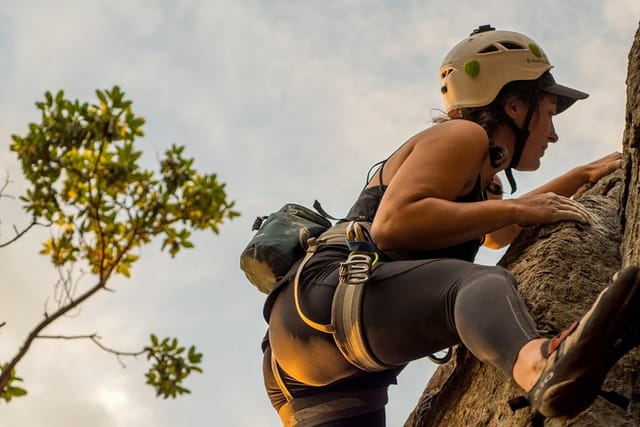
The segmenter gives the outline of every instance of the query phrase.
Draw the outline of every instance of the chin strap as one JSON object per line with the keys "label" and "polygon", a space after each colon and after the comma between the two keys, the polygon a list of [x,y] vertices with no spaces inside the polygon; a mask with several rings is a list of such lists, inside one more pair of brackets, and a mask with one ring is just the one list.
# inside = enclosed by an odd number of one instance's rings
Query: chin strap
{"label": "chin strap", "polygon": [[[528,127],[531,120],[531,116],[528,112],[523,128],[519,128],[516,123],[512,120],[510,122],[515,138],[515,147],[513,156],[509,165],[504,171],[507,179],[511,188],[511,195],[515,192],[517,188],[512,169],[518,165],[525,145],[529,135]],[[528,111],[532,111],[531,105]]]}
{"label": "chin strap", "polygon": [[515,147],[513,156],[509,165],[504,172],[511,188],[511,195],[515,192],[517,188],[512,169],[516,168],[519,162],[529,135],[529,126],[537,106],[537,96],[542,90],[542,79],[540,78],[536,81],[536,85],[531,94],[527,114],[522,127],[519,127],[512,118],[509,122],[515,137]]}
{"label": "chin strap", "polygon": [[504,170],[507,179],[511,188],[511,195],[515,192],[517,188],[516,184],[511,167],[509,167]]}

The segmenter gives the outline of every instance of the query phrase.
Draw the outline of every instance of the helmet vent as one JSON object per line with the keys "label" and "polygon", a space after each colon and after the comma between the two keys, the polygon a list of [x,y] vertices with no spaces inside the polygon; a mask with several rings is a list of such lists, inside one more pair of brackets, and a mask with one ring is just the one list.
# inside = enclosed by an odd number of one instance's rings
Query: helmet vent
{"label": "helmet vent", "polygon": [[448,68],[448,69],[442,72],[441,75],[441,79],[443,79],[445,78],[455,70],[452,68]]}
{"label": "helmet vent", "polygon": [[505,49],[510,50],[524,50],[527,48],[523,46],[513,42],[508,41],[500,42],[500,43]]}
{"label": "helmet vent", "polygon": [[478,53],[482,54],[485,53],[497,52],[499,50],[496,46],[492,44],[479,51]]}
{"label": "helmet vent", "polygon": [[503,41],[496,44],[489,45],[477,53],[482,54],[488,53],[497,52],[501,50],[498,45],[504,49],[509,51],[516,50],[526,50],[526,47],[510,41]]}

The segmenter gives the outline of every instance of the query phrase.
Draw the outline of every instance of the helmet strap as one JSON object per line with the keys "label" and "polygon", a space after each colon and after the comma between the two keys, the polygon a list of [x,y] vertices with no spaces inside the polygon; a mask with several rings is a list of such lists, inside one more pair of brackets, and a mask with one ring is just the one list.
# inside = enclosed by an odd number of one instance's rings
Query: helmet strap
{"label": "helmet strap", "polygon": [[511,195],[515,192],[517,188],[512,169],[517,167],[529,135],[529,127],[535,110],[537,106],[537,95],[541,92],[542,86],[542,79],[538,79],[531,95],[527,113],[522,127],[518,126],[513,119],[509,119],[509,123],[515,136],[515,143],[514,152],[510,164],[505,170],[505,174],[511,188]]}
{"label": "helmet strap", "polygon": [[511,188],[511,195],[515,192],[517,188],[512,169],[517,167],[525,145],[529,135],[528,127],[531,120],[530,114],[528,112],[523,128],[518,127],[514,120],[510,120],[509,122],[515,137],[515,143],[514,152],[510,164],[505,170],[505,174]]}

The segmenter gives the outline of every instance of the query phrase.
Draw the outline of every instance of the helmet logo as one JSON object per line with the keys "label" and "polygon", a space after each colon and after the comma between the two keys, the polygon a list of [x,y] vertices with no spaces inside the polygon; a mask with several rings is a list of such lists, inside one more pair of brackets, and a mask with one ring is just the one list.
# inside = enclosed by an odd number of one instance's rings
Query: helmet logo
{"label": "helmet logo", "polygon": [[543,60],[545,59],[527,58],[526,61],[529,64],[533,64],[531,63],[538,64],[549,64],[548,61]]}
{"label": "helmet logo", "polygon": [[464,65],[464,70],[467,75],[472,78],[474,78],[478,76],[480,69],[480,65],[478,61],[476,60],[468,60]]}
{"label": "helmet logo", "polygon": [[542,57],[542,54],[540,49],[538,45],[534,43],[532,43],[528,45],[528,46],[530,50],[535,56],[539,58]]}

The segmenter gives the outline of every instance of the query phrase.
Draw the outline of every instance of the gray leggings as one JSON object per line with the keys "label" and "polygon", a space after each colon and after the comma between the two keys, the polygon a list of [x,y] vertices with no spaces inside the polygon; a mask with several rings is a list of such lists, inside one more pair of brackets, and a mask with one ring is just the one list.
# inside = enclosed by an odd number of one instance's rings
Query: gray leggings
{"label": "gray leggings", "polygon": [[[436,259],[431,260],[382,262],[375,270],[365,292],[363,303],[363,322],[366,340],[373,354],[385,364],[399,366],[434,353],[456,344],[463,344],[479,359],[501,369],[510,375],[519,351],[525,343],[539,336],[535,328],[535,324],[517,291],[515,279],[508,271],[500,267],[482,266],[456,259]],[[288,284],[280,292],[271,311],[269,336],[270,346],[291,385],[303,394],[312,393],[314,388],[330,386],[336,382],[360,378],[366,383],[368,375],[348,363],[335,346],[332,336],[310,328],[298,316],[294,303],[292,285]],[[330,312],[332,291],[338,280],[336,268],[326,261],[324,267],[315,265],[315,273],[306,277],[301,296],[301,306],[306,315],[317,321],[326,323]],[[270,390],[272,401],[277,408],[275,397]],[[269,374],[265,369],[265,380]]]}

